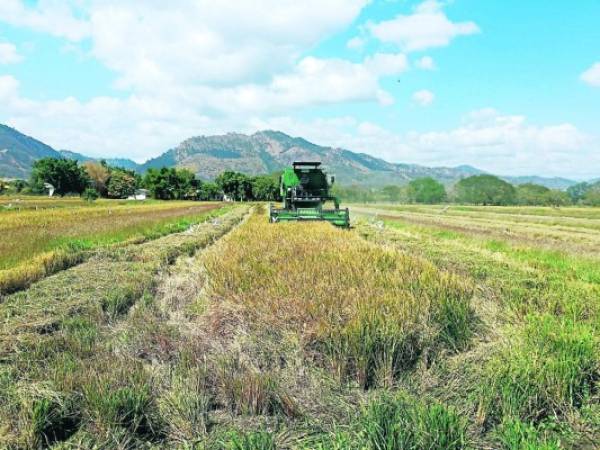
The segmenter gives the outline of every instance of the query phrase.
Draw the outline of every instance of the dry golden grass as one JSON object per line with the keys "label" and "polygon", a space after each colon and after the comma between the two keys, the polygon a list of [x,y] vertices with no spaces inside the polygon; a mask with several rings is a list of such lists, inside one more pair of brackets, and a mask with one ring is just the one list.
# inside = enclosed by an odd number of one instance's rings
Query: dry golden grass
{"label": "dry golden grass", "polygon": [[50,199],[40,203],[60,204],[63,200],[67,206],[55,207],[48,206],[38,209],[11,210],[0,213],[0,290],[0,295],[20,289],[49,274],[81,262],[90,250],[115,243],[140,241],[177,231],[181,231],[198,220],[201,215],[220,206],[214,203],[168,202],[130,203],[105,201],[97,205],[84,204],[71,199],[55,200]]}
{"label": "dry golden grass", "polygon": [[438,348],[460,349],[467,345],[472,329],[472,313],[469,304],[472,293],[470,284],[459,277],[440,271],[425,261],[397,251],[368,243],[355,234],[335,228],[326,223],[308,223],[268,224],[262,214],[257,214],[203,256],[210,284],[207,295],[213,305],[216,323],[228,320],[222,314],[224,305],[231,304],[238,308],[251,328],[297,333],[308,355],[315,360],[321,360],[342,379],[353,379],[365,388],[392,383],[401,370],[412,367],[422,354]]}
{"label": "dry golden grass", "polygon": [[367,206],[356,206],[351,209],[356,214],[364,214],[370,216],[376,216],[384,220],[396,220],[426,227],[435,227],[455,232],[521,243],[538,248],[556,249],[565,252],[590,256],[597,255],[600,250],[600,208],[544,208],[522,207],[517,208],[452,206],[446,207],[405,205],[401,206],[381,205],[371,205]]}
{"label": "dry golden grass", "polygon": [[[163,418],[184,407],[179,402],[190,398],[190,392],[180,392],[177,375],[173,374],[173,387],[168,398],[157,400],[159,381],[145,365],[152,354],[162,354],[168,362],[176,349],[172,343],[178,332],[144,311],[152,311],[151,303],[159,274],[180,256],[188,256],[212,243],[240,221],[246,211],[244,207],[222,210],[210,220],[178,233],[140,244],[130,244],[108,250],[77,266],[42,280],[26,290],[7,296],[0,309],[0,448],[45,448],[69,439],[66,448],[136,448],[136,439],[153,439],[161,434],[165,425]],[[180,389],[190,388],[190,374],[186,372],[184,384]],[[123,327],[124,320],[131,325]],[[176,426],[186,427],[180,421]]]}

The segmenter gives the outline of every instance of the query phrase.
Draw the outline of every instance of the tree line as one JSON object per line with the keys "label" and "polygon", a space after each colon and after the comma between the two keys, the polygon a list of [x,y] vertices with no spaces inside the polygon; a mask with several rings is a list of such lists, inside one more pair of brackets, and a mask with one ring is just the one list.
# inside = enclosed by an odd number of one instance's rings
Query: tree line
{"label": "tree line", "polygon": [[419,178],[411,181],[406,186],[390,185],[378,188],[359,186],[335,186],[333,190],[336,195],[348,202],[372,203],[381,202],[430,204],[453,203],[480,205],[509,206],[556,206],[577,205],[600,206],[600,181],[593,183],[579,183],[563,191],[532,183],[528,183],[515,186],[496,176],[484,174],[467,177],[460,180],[448,188],[438,181],[430,177]]}
{"label": "tree line", "polygon": [[132,196],[141,189],[145,189],[153,198],[163,200],[222,200],[226,197],[233,200],[256,201],[278,200],[279,191],[278,174],[254,176],[248,176],[241,173],[226,171],[219,175],[214,182],[200,180],[194,173],[187,169],[170,168],[150,169],[143,175],[127,169],[110,166],[104,161],[97,162],[91,161],[80,164],[76,160],[51,158],[46,158],[35,161],[29,181],[15,180],[0,183],[0,193],[48,194],[50,185],[57,196],[79,195],[88,200],[94,200],[100,197],[104,198],[123,199]]}
{"label": "tree line", "polygon": [[[91,161],[81,164],[69,159],[44,158],[34,162],[30,180],[0,181],[0,193],[20,193],[43,194],[48,193],[48,184],[52,186],[57,195],[77,194],[91,201],[99,197],[121,199],[134,195],[140,189],[146,189],[153,198],[163,200],[218,200],[229,199],[237,201],[279,201],[279,172],[268,175],[249,176],[235,171],[226,171],[217,176],[214,181],[199,180],[192,171],[185,169],[172,168],[150,169],[143,175],[127,169],[110,166],[105,161],[95,162]],[[448,187],[430,177],[415,179],[404,186],[390,185],[379,188],[334,185],[333,193],[345,202],[386,202],[436,204],[449,202],[467,204],[508,206],[512,205],[547,206],[580,205],[600,206],[600,181],[593,183],[580,183],[562,191],[531,183],[515,186],[495,176],[486,174],[467,177]]]}

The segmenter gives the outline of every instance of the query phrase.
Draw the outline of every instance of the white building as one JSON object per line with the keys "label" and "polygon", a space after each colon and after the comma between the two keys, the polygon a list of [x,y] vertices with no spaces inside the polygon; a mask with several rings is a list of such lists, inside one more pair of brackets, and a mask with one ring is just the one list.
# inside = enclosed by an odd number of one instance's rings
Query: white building
{"label": "white building", "polygon": [[135,190],[134,195],[129,196],[127,199],[130,200],[140,200],[142,201],[147,199],[149,195],[149,191],[146,189],[139,189]]}

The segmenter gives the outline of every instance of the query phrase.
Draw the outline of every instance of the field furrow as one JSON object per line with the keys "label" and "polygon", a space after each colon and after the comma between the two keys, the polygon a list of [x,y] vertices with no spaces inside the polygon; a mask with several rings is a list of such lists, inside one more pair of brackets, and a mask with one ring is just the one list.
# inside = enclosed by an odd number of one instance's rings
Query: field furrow
{"label": "field furrow", "polygon": [[[240,221],[247,210],[247,207],[237,207],[205,218],[205,222],[194,226],[185,231],[141,244],[132,244],[106,250],[84,263],[38,282],[28,289],[6,297],[0,307],[0,390],[3,394],[0,398],[0,447],[31,448],[43,447],[63,440],[76,433],[82,424],[98,413],[94,408],[111,407],[107,405],[96,405],[85,410],[82,400],[102,402],[100,397],[92,399],[89,389],[105,389],[102,377],[112,376],[119,370],[132,370],[114,378],[115,383],[135,382],[137,364],[118,358],[113,349],[117,326],[128,314],[135,305],[153,300],[159,273],[181,256],[190,254],[213,243]],[[115,417],[105,417],[107,426],[114,426]]]}
{"label": "field furrow", "polygon": [[139,204],[123,202],[104,203],[77,207],[51,207],[42,202],[46,208],[13,210],[0,213],[0,234],[4,237],[0,242],[0,296],[23,288],[45,276],[74,265],[86,259],[97,249],[116,244],[123,244],[141,242],[184,230],[190,226],[203,220],[205,215],[222,206],[216,203],[193,204],[186,202],[143,203]]}
{"label": "field furrow", "polygon": [[[529,240],[497,232],[491,218],[479,219],[477,209],[441,217],[412,208],[356,207],[353,214],[353,230],[342,230],[324,222],[270,224],[262,205],[254,205],[249,216],[247,207],[232,207],[211,213],[219,217],[182,232],[143,243],[109,247],[82,264],[52,276],[6,298],[0,306],[0,448],[184,448],[225,450],[282,449],[307,450],[530,449],[593,448],[598,439],[600,360],[600,265],[596,254],[564,249],[554,226],[508,219],[498,226],[536,228]],[[560,233],[592,236],[580,246],[591,245],[593,230],[562,227]]]}

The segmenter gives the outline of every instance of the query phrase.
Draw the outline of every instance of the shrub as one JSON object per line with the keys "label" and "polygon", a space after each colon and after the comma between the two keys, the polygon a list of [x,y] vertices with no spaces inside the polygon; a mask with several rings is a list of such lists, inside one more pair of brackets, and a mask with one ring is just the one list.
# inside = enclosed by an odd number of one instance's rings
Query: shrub
{"label": "shrub", "polygon": [[86,188],[82,194],[82,198],[87,201],[89,202],[93,202],[99,198],[99,194],[97,190],[93,188]]}

